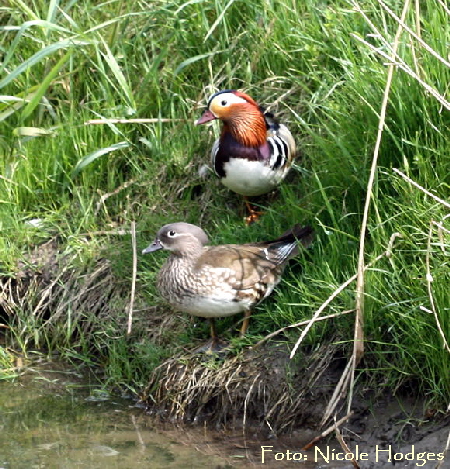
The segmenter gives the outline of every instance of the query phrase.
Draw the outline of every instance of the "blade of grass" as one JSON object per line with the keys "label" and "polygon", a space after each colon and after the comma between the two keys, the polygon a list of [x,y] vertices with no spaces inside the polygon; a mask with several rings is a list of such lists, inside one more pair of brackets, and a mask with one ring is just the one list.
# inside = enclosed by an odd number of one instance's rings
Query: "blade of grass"
{"label": "blade of grass", "polygon": [[58,25],[53,24],[43,20],[34,20],[25,22],[18,30],[12,42],[9,46],[0,66],[0,75],[2,74],[9,63],[15,52],[17,48],[21,43],[21,41],[25,32],[33,27],[40,27],[45,30],[49,31],[52,30],[57,31],[63,34],[71,34],[69,30],[65,28]]}
{"label": "blade of grass", "polygon": [[223,19],[227,10],[234,2],[234,0],[229,0],[228,4],[227,4],[218,16],[216,20],[211,27],[206,35],[204,39],[205,43],[211,35],[212,34]]}
{"label": "blade of grass", "polygon": [[122,93],[127,100],[129,105],[132,109],[136,109],[136,104],[134,98],[133,93],[129,84],[123,73],[121,68],[106,41],[101,38],[101,41],[106,52],[100,52],[108,65],[114,76],[119,86]]}
{"label": "blade of grass", "polygon": [[49,72],[45,77],[42,83],[34,94],[34,95],[30,102],[26,106],[22,113],[22,119],[25,119],[31,115],[40,102],[42,97],[46,92],[48,88],[52,83],[55,78],[71,56],[72,50],[69,49],[61,58]]}
{"label": "blade of grass", "polygon": [[128,148],[132,144],[125,142],[120,142],[104,148],[95,151],[87,155],[80,160],[75,167],[72,172],[71,177],[73,178],[77,176],[82,170],[94,161],[100,157],[106,154],[122,149]]}
{"label": "blade of grass", "polygon": [[9,84],[19,76],[19,75],[28,70],[35,65],[42,62],[44,59],[53,53],[61,49],[66,49],[78,45],[88,45],[91,43],[88,41],[78,40],[70,38],[49,45],[44,48],[22,63],[7,75],[4,79],[0,80],[0,89],[4,88],[5,86]]}

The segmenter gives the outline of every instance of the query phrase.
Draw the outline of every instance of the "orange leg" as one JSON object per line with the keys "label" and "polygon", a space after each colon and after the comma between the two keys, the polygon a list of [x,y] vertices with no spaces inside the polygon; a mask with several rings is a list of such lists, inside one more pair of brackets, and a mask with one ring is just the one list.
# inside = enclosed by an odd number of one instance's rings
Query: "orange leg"
{"label": "orange leg", "polygon": [[251,314],[251,310],[246,310],[244,313],[244,319],[240,332],[240,337],[246,336],[245,335],[248,328],[250,318]]}
{"label": "orange leg", "polygon": [[249,200],[248,196],[244,196],[244,201],[246,205],[247,209],[247,211],[249,214],[245,219],[246,224],[249,225],[257,221],[263,213],[264,212],[257,211],[253,206]]}
{"label": "orange leg", "polygon": [[198,347],[193,351],[196,353],[208,353],[218,352],[223,349],[223,345],[219,339],[216,331],[215,322],[215,318],[209,318],[211,339],[207,341],[204,345]]}
{"label": "orange leg", "polygon": [[215,346],[218,342],[218,338],[215,325],[215,319],[213,318],[209,318],[210,326],[210,332],[213,346],[214,344]]}

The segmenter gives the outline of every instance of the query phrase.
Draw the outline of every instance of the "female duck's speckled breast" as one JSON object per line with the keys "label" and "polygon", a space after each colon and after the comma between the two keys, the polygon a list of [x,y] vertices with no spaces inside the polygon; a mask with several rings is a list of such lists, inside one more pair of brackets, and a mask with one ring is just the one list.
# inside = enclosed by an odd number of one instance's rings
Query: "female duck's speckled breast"
{"label": "female duck's speckled breast", "polygon": [[245,311],[252,303],[242,298],[238,299],[236,293],[227,281],[226,269],[210,269],[204,268],[200,270],[193,269],[195,260],[171,255],[159,272],[157,286],[161,294],[168,303],[180,310],[201,317],[229,316]]}

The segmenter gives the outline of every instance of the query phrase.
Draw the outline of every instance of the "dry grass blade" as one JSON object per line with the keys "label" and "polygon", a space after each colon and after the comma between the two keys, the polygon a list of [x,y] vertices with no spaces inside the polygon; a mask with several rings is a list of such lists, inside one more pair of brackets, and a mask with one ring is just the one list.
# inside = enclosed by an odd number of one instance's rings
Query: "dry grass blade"
{"label": "dry grass blade", "polygon": [[430,222],[430,226],[427,240],[426,263],[426,273],[427,289],[432,312],[435,318],[438,330],[442,338],[445,349],[450,353],[450,348],[441,325],[434,301],[432,285],[433,279],[431,272],[430,266],[431,240],[433,232],[433,222]]}
{"label": "dry grass blade", "polygon": [[129,230],[123,230],[117,229],[119,230],[108,230],[94,231],[90,231],[85,233],[81,233],[80,236],[88,237],[97,236],[123,236],[131,234]]}
{"label": "dry grass blade", "polygon": [[[450,110],[450,104],[442,95],[426,82],[420,78],[420,76],[412,70],[409,66],[398,54],[394,52],[389,43],[366,14],[364,10],[359,6],[357,2],[353,1],[354,8],[362,15],[367,23],[373,31],[375,36],[382,42],[384,48],[377,47],[355,34],[350,34],[356,39],[368,47],[372,51],[388,60],[390,64],[398,67],[418,81],[418,83],[441,103],[443,107]],[[389,54],[381,49],[385,49],[391,53]],[[396,61],[394,64],[392,58],[393,56]],[[416,11],[416,19],[418,12],[418,8]],[[400,20],[403,24],[404,24],[404,20]],[[448,9],[446,9],[446,10],[448,14]]]}
{"label": "dry grass blade", "polygon": [[35,316],[37,315],[48,306],[52,300],[52,298],[55,294],[55,287],[61,283],[61,279],[70,271],[70,267],[73,261],[77,257],[75,255],[70,259],[66,259],[66,263],[64,267],[60,270],[53,281],[41,292],[40,299],[33,310],[32,315]]}
{"label": "dry grass blade", "polygon": [[432,221],[433,225],[437,226],[438,232],[437,232],[439,239],[440,243],[440,247],[443,253],[447,252],[446,251],[446,245],[444,237],[444,232],[448,234],[450,234],[450,230],[449,230],[443,226],[443,222],[448,218],[450,218],[450,213],[445,216],[441,222]]}
{"label": "dry grass blade", "polygon": [[65,255],[60,252],[57,241],[53,239],[35,248],[18,265],[19,274],[15,277],[0,282],[0,304],[8,316],[15,319],[17,327],[27,331],[22,340],[24,344],[38,342],[38,347],[49,332],[63,340],[71,340],[72,334],[92,332],[104,326],[104,319],[116,316],[124,301],[126,292],[117,286],[109,261],[103,258],[96,260],[95,267],[90,266],[88,271],[84,268],[80,268],[77,264],[78,254]]}
{"label": "dry grass blade", "polygon": [[[148,385],[142,397],[143,401],[155,406],[169,417],[190,422],[198,422],[207,419],[208,424],[222,425],[227,422],[238,420],[240,425],[256,420],[269,427],[274,434],[285,432],[305,422],[317,421],[317,415],[329,396],[330,383],[326,375],[340,346],[331,344],[319,348],[313,355],[304,357],[301,364],[297,364],[291,369],[286,346],[267,347],[256,350],[247,350],[241,355],[230,357],[223,361],[213,356],[209,357],[196,353],[182,352],[176,356],[167,360],[151,373]],[[311,405],[311,392],[316,395],[317,405]],[[291,379],[286,378],[286,368],[292,370]],[[261,409],[264,409],[264,423],[261,419]]]}
{"label": "dry grass blade", "polygon": [[443,7],[448,15],[450,15],[450,9],[448,7],[447,3],[442,0],[437,0],[439,4]]}
{"label": "dry grass blade", "polygon": [[343,423],[350,418],[353,414],[353,412],[351,412],[340,419],[319,435],[317,436],[301,449],[305,451],[308,450],[313,446],[319,441],[330,433],[334,431]]}
{"label": "dry grass blade", "polygon": [[243,424],[245,428],[247,421],[247,412],[248,404],[250,401],[252,397],[255,385],[258,385],[259,382],[261,377],[258,373],[254,378],[250,386],[244,401],[244,411]]}
{"label": "dry grass blade", "polygon": [[[304,338],[315,322],[318,321],[321,314],[330,303],[347,287],[354,281],[357,279],[357,274],[355,274],[345,282],[338,287],[316,311],[311,319],[307,321],[307,327],[303,331],[301,335],[294,346],[290,354],[291,359],[294,357],[299,346],[302,342]],[[401,233],[394,233],[391,237],[388,244],[386,251],[381,254],[363,268],[366,270],[372,267],[378,261],[385,256],[390,257],[393,247],[394,242],[397,237],[401,237]],[[292,325],[286,327],[296,327],[296,324]],[[264,337],[263,341],[267,340]],[[300,322],[298,325],[302,325]]]}
{"label": "dry grass blade", "polygon": [[[366,234],[370,207],[378,164],[379,153],[385,122],[388,102],[394,71],[394,65],[390,64],[389,66],[382,104],[381,105],[377,136],[374,151],[369,179],[366,191],[366,197],[361,228],[356,289],[356,312],[354,336],[354,345],[350,386],[350,394],[348,404],[348,412],[350,411],[354,381],[355,368],[364,354],[364,303],[365,243]],[[403,30],[403,26],[410,3],[410,0],[406,0],[404,4],[401,17],[401,21],[398,26],[392,49],[392,62],[398,51],[400,37]]]}
{"label": "dry grass blade", "polygon": [[[316,311],[313,316],[308,322],[307,327],[303,331],[293,348],[290,354],[291,360],[295,355],[298,348],[309,331],[315,322],[319,320],[318,318],[328,305],[347,287],[356,279],[356,274],[349,279],[338,287],[327,299]],[[367,267],[372,266],[372,263],[368,266]]]}
{"label": "dry grass blade", "polygon": [[329,419],[334,412],[338,404],[346,395],[347,386],[348,386],[353,368],[353,363],[354,355],[348,362],[334,391],[332,396],[329,401],[321,421],[320,426],[323,426]]}
{"label": "dry grass blade", "polygon": [[400,18],[390,9],[386,3],[381,0],[377,0],[378,2],[389,15],[405,30],[414,38],[415,38],[422,47],[429,53],[445,65],[445,66],[450,67],[450,62],[445,59],[438,54],[435,50],[422,40],[420,36],[413,31],[404,21],[404,17]]}
{"label": "dry grass blade", "polygon": [[448,110],[450,110],[450,103],[435,89],[419,77],[398,55],[394,56],[394,61],[391,56],[363,39],[356,34],[352,34],[353,37],[359,41],[364,44],[370,49],[381,56],[388,60],[390,65],[401,69],[412,77],[427,91],[435,98]]}
{"label": "dry grass blade", "polygon": [[149,124],[160,123],[181,122],[185,122],[187,119],[161,118],[145,118],[127,119],[123,119],[117,118],[115,119],[95,119],[89,120],[84,123],[86,125],[125,124]]}
{"label": "dry grass blade", "polygon": [[[111,314],[109,302],[105,302],[105,298],[109,298],[114,295],[115,287],[109,263],[108,261],[98,260],[98,267],[87,275],[82,277],[82,281],[80,282],[80,273],[73,269],[67,270],[67,278],[64,278],[63,285],[58,284],[58,291],[55,291],[48,305],[48,309],[53,311],[52,315],[47,321],[43,323],[43,327],[48,327],[57,320],[65,321],[68,309],[73,309],[73,317],[82,318],[86,311],[90,311],[92,315],[85,319],[83,323],[83,327],[85,331],[89,331],[92,326],[92,322],[96,322],[98,318],[106,317],[105,315]],[[89,305],[95,301],[96,309]]]}
{"label": "dry grass blade", "polygon": [[[348,454],[352,454],[351,450],[345,442],[339,430],[338,426],[337,425],[335,429],[336,437],[340,445],[347,455]],[[351,461],[354,467],[357,469],[360,467],[356,460],[352,457]]]}
{"label": "dry grass blade", "polygon": [[[292,328],[296,328],[304,326],[308,326],[314,319],[309,319],[311,320],[306,320],[293,324],[283,327],[267,335],[253,346],[253,349],[261,345],[270,339],[283,332],[287,330]],[[338,317],[344,315],[349,314],[354,312],[354,310],[348,310],[328,315],[323,317],[317,318],[314,320],[315,322],[322,321]]]}
{"label": "dry grass blade", "polygon": [[[351,376],[354,376],[354,372],[355,366],[353,362],[355,358],[355,354],[353,354],[347,365],[336,387],[332,397],[329,402],[325,411],[320,425],[323,426],[334,412],[340,400],[345,397],[346,393],[345,390],[349,382]],[[371,263],[363,268],[366,270],[371,267],[383,257],[390,257],[392,253],[394,242],[397,237],[401,237],[400,233],[394,233],[390,238],[386,251],[375,258]],[[328,299],[326,303],[328,304],[330,299],[337,296],[336,292],[339,290],[339,292],[343,290],[343,285],[348,286],[352,281],[356,280],[356,273],[354,276],[342,285]],[[347,413],[350,412],[349,408]],[[348,402],[351,402],[350,398]]]}
{"label": "dry grass blade", "polygon": [[[443,463],[444,463],[448,452],[450,448],[450,430],[447,439],[446,445],[443,451],[444,457],[441,461],[437,462],[439,463],[435,466],[435,469],[438,469],[442,467]],[[450,409],[450,404],[449,407]]]}
{"label": "dry grass blade", "polygon": [[131,226],[132,248],[133,257],[132,270],[132,279],[131,288],[130,303],[128,309],[128,319],[127,334],[130,335],[132,329],[133,311],[135,296],[136,279],[137,271],[137,260],[136,237],[136,225],[135,221],[132,221]]}
{"label": "dry grass blade", "polygon": [[398,174],[409,183],[423,192],[441,204],[450,209],[450,203],[438,197],[413,180],[403,173],[403,172],[396,168],[393,168],[393,171]]}
{"label": "dry grass blade", "polygon": [[137,182],[136,178],[131,180],[127,181],[118,187],[113,191],[102,195],[96,205],[95,214],[96,216],[99,211],[105,204],[105,201],[110,197],[119,194],[121,191],[126,189]]}

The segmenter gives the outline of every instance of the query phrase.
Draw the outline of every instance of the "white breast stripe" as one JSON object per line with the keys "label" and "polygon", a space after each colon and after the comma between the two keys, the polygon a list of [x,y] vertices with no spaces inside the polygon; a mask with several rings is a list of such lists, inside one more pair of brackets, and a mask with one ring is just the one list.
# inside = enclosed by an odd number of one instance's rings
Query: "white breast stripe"
{"label": "white breast stripe", "polygon": [[217,153],[218,153],[220,141],[218,138],[214,143],[214,144],[211,151],[211,160],[212,168],[215,169],[215,161]]}
{"label": "white breast stripe", "polygon": [[268,138],[268,142],[271,148],[270,167],[275,169],[283,166],[287,160],[288,154],[287,155],[288,148],[285,142],[279,137],[279,136],[275,135]]}
{"label": "white breast stripe", "polygon": [[273,137],[269,137],[268,140],[269,145],[271,149],[271,154],[270,158],[269,165],[271,168],[274,167],[275,164],[279,156],[279,153],[278,148],[276,144],[274,144],[274,140]]}

